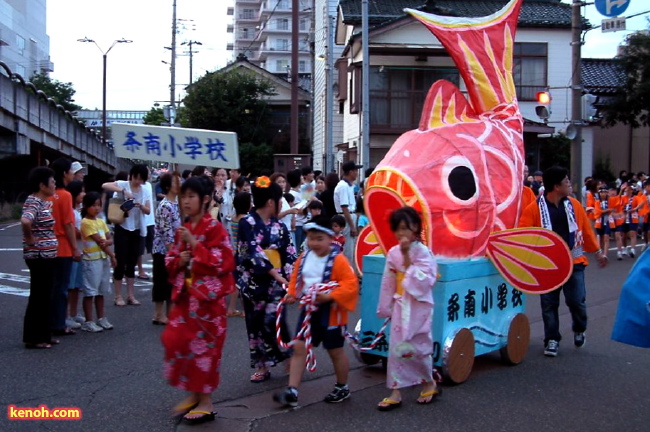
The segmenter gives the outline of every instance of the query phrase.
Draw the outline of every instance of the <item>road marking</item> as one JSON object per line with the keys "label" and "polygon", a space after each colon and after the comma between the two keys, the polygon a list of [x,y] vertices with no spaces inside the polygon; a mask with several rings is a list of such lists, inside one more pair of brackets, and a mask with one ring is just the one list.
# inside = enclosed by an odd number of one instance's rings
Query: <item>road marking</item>
{"label": "road marking", "polygon": [[29,297],[30,291],[29,289],[22,289],[4,285],[0,285],[0,293],[5,294],[15,295],[25,297]]}
{"label": "road marking", "polygon": [[6,280],[12,282],[29,283],[30,281],[30,277],[21,275],[12,274],[4,273],[0,273],[0,279],[2,280]]}
{"label": "road marking", "polygon": [[1,226],[0,231],[3,231],[13,227],[19,226],[20,224],[20,222],[15,223],[11,224],[2,227]]}
{"label": "road marking", "polygon": [[0,248],[0,252],[8,252],[23,251],[23,248]]}

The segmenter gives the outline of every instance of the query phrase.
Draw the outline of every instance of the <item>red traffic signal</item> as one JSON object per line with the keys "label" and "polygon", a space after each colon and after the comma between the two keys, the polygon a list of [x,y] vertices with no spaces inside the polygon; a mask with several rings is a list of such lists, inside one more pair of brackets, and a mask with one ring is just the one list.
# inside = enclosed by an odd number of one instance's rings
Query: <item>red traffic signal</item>
{"label": "red traffic signal", "polygon": [[550,93],[546,91],[541,91],[543,92],[537,92],[536,95],[536,99],[539,104],[545,105],[549,105],[551,101],[551,97]]}

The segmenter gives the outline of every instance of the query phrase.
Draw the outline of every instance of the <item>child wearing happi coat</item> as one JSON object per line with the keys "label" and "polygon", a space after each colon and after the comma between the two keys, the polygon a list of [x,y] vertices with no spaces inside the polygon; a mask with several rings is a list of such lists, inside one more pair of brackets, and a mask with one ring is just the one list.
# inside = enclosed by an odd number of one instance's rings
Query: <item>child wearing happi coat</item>
{"label": "child wearing happi coat", "polygon": [[594,214],[595,218],[594,225],[600,247],[606,257],[609,246],[610,234],[614,233],[616,228],[615,221],[613,215],[616,205],[615,198],[609,197],[608,188],[606,187],[601,187],[598,192],[597,198],[594,202]]}
{"label": "child wearing happi coat", "polygon": [[[316,293],[317,310],[312,312],[310,321],[313,346],[317,347],[321,342],[327,350],[334,367],[336,382],[334,388],[323,400],[328,403],[338,403],[350,397],[350,390],[347,384],[349,369],[349,360],[344,350],[345,338],[344,334],[348,319],[348,313],[355,309],[359,293],[358,280],[348,260],[332,244],[333,232],[331,228],[331,220],[326,216],[319,216],[303,226],[307,236],[307,249],[296,262],[284,302],[288,304],[295,303],[301,296],[310,295],[310,289],[321,283],[333,282],[337,284],[330,291],[324,290]],[[289,385],[287,389],[274,395],[274,400],[284,406],[297,407],[298,399],[298,390],[306,365],[307,349],[305,340],[301,337],[295,341],[290,367]],[[306,314],[305,305],[303,306],[298,323],[298,334]]]}
{"label": "child wearing happi coat", "polygon": [[422,221],[416,210],[411,207],[403,207],[394,211],[390,217],[390,225],[398,240],[398,244],[391,248],[386,257],[386,264],[382,282],[377,313],[380,318],[391,318],[391,325],[387,371],[387,387],[393,390],[391,395],[378,404],[379,411],[388,411],[402,406],[401,388],[417,385],[423,386],[417,401],[418,405],[430,403],[441,393],[432,376],[433,369],[432,358],[433,349],[432,330],[433,301],[432,288],[436,280],[437,264],[430,250],[419,241],[422,229]]}

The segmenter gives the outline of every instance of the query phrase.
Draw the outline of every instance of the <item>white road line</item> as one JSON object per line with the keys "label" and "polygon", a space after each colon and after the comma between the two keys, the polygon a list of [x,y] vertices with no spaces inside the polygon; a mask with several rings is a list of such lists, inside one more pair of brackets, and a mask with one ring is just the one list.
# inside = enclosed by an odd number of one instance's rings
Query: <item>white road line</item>
{"label": "white road line", "polygon": [[30,281],[30,277],[21,275],[12,274],[4,273],[0,273],[0,280],[4,280],[12,282],[29,283]]}
{"label": "white road line", "polygon": [[21,248],[0,248],[0,252],[10,252],[21,251],[22,253],[23,249]]}
{"label": "white road line", "polygon": [[3,231],[13,227],[19,226],[20,224],[20,222],[15,223],[11,224],[2,227],[1,226],[0,231]]}
{"label": "white road line", "polygon": [[29,297],[30,291],[29,289],[22,289],[4,285],[0,285],[0,293],[3,294],[7,294],[20,296],[25,297]]}

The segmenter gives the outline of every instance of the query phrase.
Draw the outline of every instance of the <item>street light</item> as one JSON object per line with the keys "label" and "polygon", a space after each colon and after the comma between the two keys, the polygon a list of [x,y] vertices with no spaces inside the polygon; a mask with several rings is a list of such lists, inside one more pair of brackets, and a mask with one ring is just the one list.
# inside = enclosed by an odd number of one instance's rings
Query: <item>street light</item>
{"label": "street light", "polygon": [[119,43],[132,43],[132,40],[128,40],[124,38],[114,41],[106,51],[102,50],[101,48],[94,40],[87,37],[82,38],[84,39],[79,39],[76,41],[86,43],[94,43],[103,55],[103,90],[102,127],[102,141],[104,145],[107,145],[106,133],[107,131],[106,108],[106,104],[107,60],[107,55],[114,46]]}

